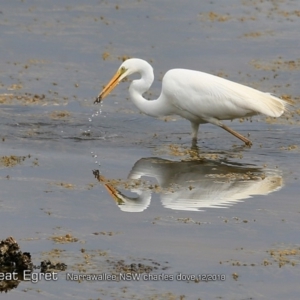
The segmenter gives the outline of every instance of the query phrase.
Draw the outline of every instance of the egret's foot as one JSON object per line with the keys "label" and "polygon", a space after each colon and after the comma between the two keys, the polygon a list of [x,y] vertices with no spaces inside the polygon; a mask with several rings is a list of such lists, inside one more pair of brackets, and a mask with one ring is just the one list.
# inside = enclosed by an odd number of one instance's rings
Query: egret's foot
{"label": "egret's foot", "polygon": [[250,149],[252,145],[252,142],[249,140],[247,140],[246,142],[245,140],[245,145],[249,147]]}

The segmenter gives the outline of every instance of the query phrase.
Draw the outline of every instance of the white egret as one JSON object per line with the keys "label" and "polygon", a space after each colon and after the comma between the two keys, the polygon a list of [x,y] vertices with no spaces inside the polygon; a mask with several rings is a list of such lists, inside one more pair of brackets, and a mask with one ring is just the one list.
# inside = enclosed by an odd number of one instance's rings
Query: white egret
{"label": "white egret", "polygon": [[123,62],[115,74],[96,99],[94,103],[98,103],[102,101],[124,78],[134,73],[139,73],[141,78],[132,82],[129,88],[129,92],[131,99],[140,111],[152,117],[157,117],[171,115],[178,115],[190,121],[192,128],[192,132],[193,142],[196,143],[199,126],[200,124],[209,123],[219,126],[243,141],[246,145],[251,146],[251,141],[245,137],[222,123],[221,120],[228,120],[262,114],[272,117],[278,117],[282,115],[286,108],[287,103],[283,100],[269,93],[262,92],[252,88],[203,72],[185,69],[173,69],[168,71],[163,78],[162,83],[162,89],[159,98],[155,100],[147,100],[142,96],[150,87],[154,80],[153,69],[149,63],[141,59],[133,58]]}

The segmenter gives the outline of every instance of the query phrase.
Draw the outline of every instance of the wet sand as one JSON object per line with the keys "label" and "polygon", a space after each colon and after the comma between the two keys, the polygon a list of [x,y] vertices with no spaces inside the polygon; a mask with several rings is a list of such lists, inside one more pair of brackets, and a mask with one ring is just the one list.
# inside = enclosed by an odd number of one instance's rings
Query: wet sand
{"label": "wet sand", "polygon": [[[67,271],[58,271],[58,280],[22,281],[13,289],[2,295],[9,299],[148,299],[299,299],[298,279],[300,258],[299,225],[299,155],[300,151],[299,52],[298,38],[300,5],[295,1],[228,1],[221,4],[214,2],[199,5],[199,1],[180,4],[169,1],[162,2],[154,1],[138,1],[81,3],[24,1],[3,4],[1,10],[0,113],[1,117],[0,180],[1,189],[0,210],[1,240],[13,235],[23,251],[31,252],[34,265],[45,259],[68,264]],[[201,125],[197,151],[191,150],[190,124],[176,117],[157,120],[140,114],[128,98],[128,82],[122,83],[100,107],[93,104],[94,98],[126,57],[139,57],[147,60],[153,65],[156,78],[147,98],[156,98],[160,92],[162,75],[169,69],[179,67],[203,70],[278,95],[292,102],[288,113],[276,120],[262,116],[230,123],[233,128],[253,141],[252,148],[243,147],[238,140],[212,125]],[[96,274],[100,276],[96,281],[77,277],[71,280],[69,274]],[[119,274],[138,274],[140,278],[122,278]],[[99,177],[95,178],[94,170],[99,170]]]}

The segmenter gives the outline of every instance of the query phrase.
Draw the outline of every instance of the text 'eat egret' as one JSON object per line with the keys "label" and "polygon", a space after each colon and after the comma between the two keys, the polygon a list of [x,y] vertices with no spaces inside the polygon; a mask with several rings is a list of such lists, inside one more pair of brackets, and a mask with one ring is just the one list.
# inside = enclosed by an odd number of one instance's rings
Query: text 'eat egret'
{"label": "text 'eat egret'", "polygon": [[193,142],[196,143],[199,126],[200,124],[209,123],[219,126],[232,134],[241,140],[247,145],[252,145],[251,141],[245,137],[222,123],[221,120],[231,120],[237,118],[247,117],[259,114],[264,114],[271,117],[278,117],[282,115],[285,110],[287,104],[285,101],[274,96],[269,93],[262,92],[254,89],[207,73],[185,69],[173,69],[168,71],[163,78],[162,83],[162,89],[159,98],[155,100],[147,100],[142,96],[150,87],[154,80],[153,69],[149,63],[141,59],[133,58],[125,61],[99,95],[94,103],[100,103],[117,85],[124,78],[134,73],[139,73],[141,78],[132,82],[129,88],[129,92],[131,99],[140,111],[152,117],[158,117],[170,115],[178,115],[190,121],[191,121]]}

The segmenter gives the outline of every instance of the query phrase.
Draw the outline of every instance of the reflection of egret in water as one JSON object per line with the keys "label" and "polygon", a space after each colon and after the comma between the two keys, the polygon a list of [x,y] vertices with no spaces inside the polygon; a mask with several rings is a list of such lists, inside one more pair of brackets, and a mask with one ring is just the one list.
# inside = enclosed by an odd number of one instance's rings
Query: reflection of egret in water
{"label": "reflection of egret in water", "polygon": [[[176,210],[180,210],[197,211],[206,208],[226,208],[234,204],[254,195],[266,195],[281,188],[283,185],[282,178],[279,171],[262,169],[251,165],[245,165],[223,161],[208,160],[186,161],[172,161],[159,158],[143,158],[136,162],[128,176],[128,179],[135,182],[135,184],[126,184],[124,188],[138,194],[138,197],[128,197],[121,193],[115,186],[120,185],[110,181],[100,175],[98,171],[93,171],[98,180],[103,183],[109,192],[116,201],[121,210],[135,212],[145,210],[150,204],[152,192],[159,193],[164,207]],[[149,178],[155,178],[159,185],[154,185],[136,184],[143,177]]]}

